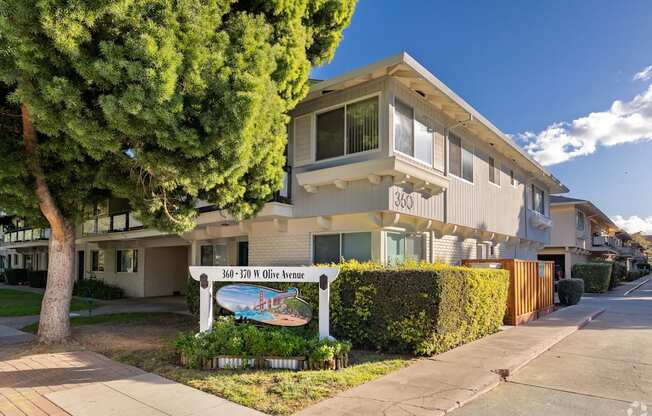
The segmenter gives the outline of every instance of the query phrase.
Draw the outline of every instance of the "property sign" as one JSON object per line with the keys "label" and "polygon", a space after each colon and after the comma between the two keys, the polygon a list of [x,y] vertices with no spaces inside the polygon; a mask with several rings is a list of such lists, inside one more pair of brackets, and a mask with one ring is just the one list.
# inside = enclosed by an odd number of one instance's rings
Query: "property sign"
{"label": "property sign", "polygon": [[200,282],[200,331],[211,331],[214,317],[213,304],[213,282],[293,282],[297,283],[306,282],[319,283],[319,330],[320,338],[329,338],[329,293],[330,283],[338,277],[339,267],[243,267],[209,266],[190,266],[189,270],[192,278]]}

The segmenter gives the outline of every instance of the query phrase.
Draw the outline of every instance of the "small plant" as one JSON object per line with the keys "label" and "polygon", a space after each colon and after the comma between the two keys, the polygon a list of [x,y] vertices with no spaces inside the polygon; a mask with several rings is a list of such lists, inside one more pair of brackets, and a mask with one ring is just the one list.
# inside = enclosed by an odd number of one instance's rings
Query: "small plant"
{"label": "small plant", "polygon": [[124,297],[124,292],[122,288],[108,284],[101,280],[97,279],[86,279],[75,282],[73,289],[73,295],[97,299],[108,300],[119,299]]}
{"label": "small plant", "polygon": [[575,279],[571,278],[569,279],[562,279],[557,283],[559,300],[562,305],[569,306],[579,303],[584,292],[584,280],[580,279]]}

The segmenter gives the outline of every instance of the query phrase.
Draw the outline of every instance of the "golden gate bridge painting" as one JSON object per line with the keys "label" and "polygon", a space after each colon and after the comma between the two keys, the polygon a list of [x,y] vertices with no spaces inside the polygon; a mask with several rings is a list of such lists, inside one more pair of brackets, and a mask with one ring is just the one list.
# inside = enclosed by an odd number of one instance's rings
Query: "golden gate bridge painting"
{"label": "golden gate bridge painting", "polygon": [[220,306],[234,313],[237,318],[245,318],[272,325],[287,326],[299,326],[307,324],[312,319],[312,307],[306,302],[298,297],[298,292],[297,288],[291,288],[284,292],[266,287],[247,284],[232,284],[220,288],[217,293],[217,301]]}

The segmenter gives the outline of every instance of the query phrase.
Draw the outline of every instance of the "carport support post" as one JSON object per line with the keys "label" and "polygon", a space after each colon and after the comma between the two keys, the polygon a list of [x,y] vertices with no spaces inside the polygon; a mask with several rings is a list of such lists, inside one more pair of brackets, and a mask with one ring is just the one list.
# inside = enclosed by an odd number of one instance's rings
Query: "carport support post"
{"label": "carport support post", "polygon": [[321,275],[319,282],[319,339],[330,339],[329,328],[329,295],[330,289],[328,279],[326,275]]}
{"label": "carport support post", "polygon": [[199,295],[200,299],[200,332],[209,332],[212,330],[214,315],[213,307],[214,303],[213,294],[213,281],[208,281],[208,277],[204,273],[200,277],[200,291]]}

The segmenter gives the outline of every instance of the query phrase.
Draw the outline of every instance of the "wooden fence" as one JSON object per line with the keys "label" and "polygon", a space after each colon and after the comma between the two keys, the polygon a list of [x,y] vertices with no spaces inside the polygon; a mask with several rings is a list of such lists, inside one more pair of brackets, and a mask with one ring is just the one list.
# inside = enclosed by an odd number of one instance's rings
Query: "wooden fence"
{"label": "wooden fence", "polygon": [[532,320],[551,312],[554,308],[554,262],[547,261],[506,259],[488,259],[484,260],[464,260],[463,265],[468,266],[484,263],[499,263],[502,269],[510,271],[510,284],[509,288],[506,313],[504,323],[510,325],[518,325]]}

